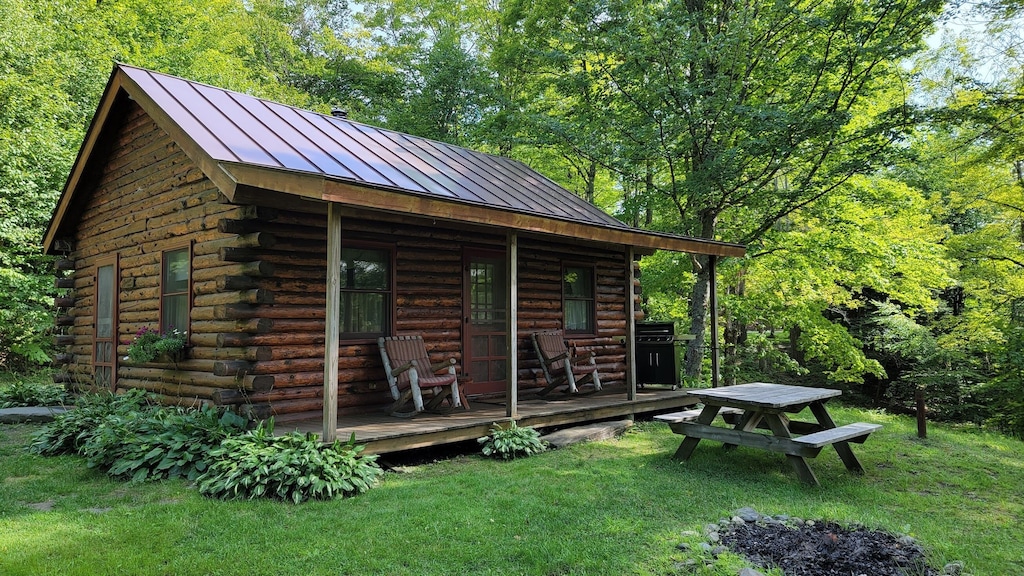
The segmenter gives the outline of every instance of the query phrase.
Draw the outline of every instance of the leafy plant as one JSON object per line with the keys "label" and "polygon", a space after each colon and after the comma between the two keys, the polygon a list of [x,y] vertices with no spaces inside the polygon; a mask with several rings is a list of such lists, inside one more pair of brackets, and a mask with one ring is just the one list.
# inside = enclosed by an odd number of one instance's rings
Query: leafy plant
{"label": "leafy plant", "polygon": [[11,384],[4,386],[0,386],[0,408],[35,406],[52,406],[65,404],[68,394],[62,385],[49,383],[35,382],[28,380],[19,380]]}
{"label": "leafy plant", "polygon": [[187,345],[187,333],[173,328],[162,334],[155,330],[148,327],[142,327],[135,335],[128,348],[127,355],[132,362],[139,363],[151,362],[162,356],[176,358]]}
{"label": "leafy plant", "polygon": [[194,480],[207,469],[211,458],[210,454],[228,435],[244,431],[247,421],[236,414],[206,406],[198,410],[152,406],[143,406],[138,412],[129,414],[121,413],[111,414],[102,421],[80,451],[87,457],[89,466],[107,470],[111,476],[129,479],[133,482],[181,477]]}
{"label": "leafy plant", "polygon": [[225,499],[268,497],[299,503],[308,499],[329,499],[363,493],[375,484],[382,472],[376,461],[377,455],[359,455],[364,447],[355,445],[355,435],[346,443],[322,444],[317,435],[294,432],[280,436],[273,436],[273,421],[269,420],[246,434],[228,437],[211,454],[214,460],[207,471],[197,480],[200,492],[208,496]]}
{"label": "leafy plant", "polygon": [[29,450],[42,455],[53,455],[69,453],[79,453],[106,418],[116,414],[129,414],[138,412],[147,403],[145,390],[130,390],[118,396],[108,392],[97,394],[87,394],[77,397],[75,409],[56,416],[54,420],[33,436]]}
{"label": "leafy plant", "polygon": [[514,459],[521,456],[528,456],[542,452],[546,450],[546,445],[540,438],[539,432],[535,428],[529,427],[518,427],[515,421],[511,421],[506,428],[496,424],[492,427],[490,435],[477,439],[482,446],[481,452],[486,456],[504,459]]}

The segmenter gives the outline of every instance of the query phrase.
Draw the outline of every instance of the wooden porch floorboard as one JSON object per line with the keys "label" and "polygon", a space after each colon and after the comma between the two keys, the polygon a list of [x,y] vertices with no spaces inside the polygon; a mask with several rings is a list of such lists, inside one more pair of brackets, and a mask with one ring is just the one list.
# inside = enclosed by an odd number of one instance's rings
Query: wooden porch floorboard
{"label": "wooden porch floorboard", "polygon": [[[506,421],[505,406],[499,403],[471,399],[472,409],[468,411],[460,409],[443,415],[429,413],[406,419],[390,416],[382,412],[351,415],[339,415],[337,437],[345,442],[355,433],[356,442],[366,446],[366,453],[379,454],[452,443],[475,439],[488,434],[494,423]],[[618,417],[633,417],[637,414],[676,410],[696,404],[698,400],[685,389],[675,390],[647,388],[638,391],[636,401],[628,401],[624,391],[614,389],[597,394],[568,396],[553,393],[545,399],[524,397],[518,401],[519,415],[517,422],[520,426],[552,427],[581,424]],[[278,423],[277,432],[292,431],[322,433],[322,420],[318,417]]]}

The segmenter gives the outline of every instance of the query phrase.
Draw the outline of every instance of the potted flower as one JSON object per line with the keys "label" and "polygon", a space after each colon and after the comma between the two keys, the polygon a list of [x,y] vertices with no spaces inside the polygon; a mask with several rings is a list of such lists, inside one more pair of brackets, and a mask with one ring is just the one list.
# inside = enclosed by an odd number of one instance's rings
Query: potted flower
{"label": "potted flower", "polygon": [[136,332],[133,339],[128,346],[126,359],[130,359],[133,363],[141,363],[152,362],[159,358],[166,358],[172,361],[177,361],[180,357],[187,344],[187,333],[172,327],[162,334],[156,330],[148,327],[143,327]]}

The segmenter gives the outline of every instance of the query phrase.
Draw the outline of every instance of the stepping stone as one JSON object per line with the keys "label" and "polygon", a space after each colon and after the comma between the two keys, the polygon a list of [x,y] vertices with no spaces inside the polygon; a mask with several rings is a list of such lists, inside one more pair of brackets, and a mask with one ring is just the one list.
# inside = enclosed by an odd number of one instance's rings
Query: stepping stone
{"label": "stepping stone", "polygon": [[597,423],[563,429],[541,437],[541,440],[548,442],[551,447],[558,448],[581,442],[602,440],[614,438],[633,425],[633,420],[622,420],[620,421]]}
{"label": "stepping stone", "polygon": [[68,409],[64,407],[53,406],[51,407],[20,407],[0,409],[0,423],[43,423],[53,421],[54,417],[67,411]]}

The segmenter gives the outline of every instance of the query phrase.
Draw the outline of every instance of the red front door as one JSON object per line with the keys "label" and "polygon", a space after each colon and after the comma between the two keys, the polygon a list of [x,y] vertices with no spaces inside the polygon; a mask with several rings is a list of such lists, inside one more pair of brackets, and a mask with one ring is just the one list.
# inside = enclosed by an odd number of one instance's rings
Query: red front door
{"label": "red front door", "polygon": [[471,394],[505,392],[507,373],[507,357],[508,281],[504,254],[498,251],[466,251],[464,262],[465,277],[464,284],[463,370],[472,380],[466,391]]}

